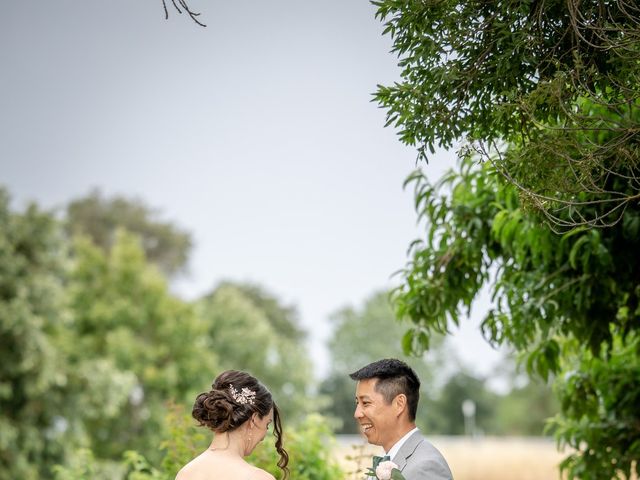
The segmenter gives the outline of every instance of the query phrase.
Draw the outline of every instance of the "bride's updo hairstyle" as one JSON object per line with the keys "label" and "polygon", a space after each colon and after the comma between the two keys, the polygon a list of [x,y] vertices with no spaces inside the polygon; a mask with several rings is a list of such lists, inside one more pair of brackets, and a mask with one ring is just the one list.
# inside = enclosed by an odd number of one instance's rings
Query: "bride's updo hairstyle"
{"label": "bride's updo hairstyle", "polygon": [[288,455],[282,444],[282,429],[279,411],[268,389],[255,378],[246,372],[233,370],[229,370],[220,374],[215,380],[210,391],[198,395],[193,406],[192,416],[200,425],[208,428],[216,433],[221,433],[233,431],[245,423],[255,412],[263,419],[273,408],[273,418],[274,432],[276,439],[275,446],[280,458],[278,465],[283,471],[286,479],[288,475]]}

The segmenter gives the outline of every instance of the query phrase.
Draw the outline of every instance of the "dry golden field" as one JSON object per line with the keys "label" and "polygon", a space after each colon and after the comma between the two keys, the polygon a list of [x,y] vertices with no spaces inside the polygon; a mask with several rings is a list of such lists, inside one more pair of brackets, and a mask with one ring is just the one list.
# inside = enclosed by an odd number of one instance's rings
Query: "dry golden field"
{"label": "dry golden field", "polygon": [[[441,451],[449,463],[455,480],[560,480],[557,466],[565,455],[556,451],[555,443],[551,440],[539,438],[501,437],[487,437],[475,439],[464,437],[434,437],[429,440]],[[336,456],[349,475],[348,480],[363,479],[363,473],[370,462],[372,455],[381,453],[379,447],[368,446],[359,436],[340,437]]]}

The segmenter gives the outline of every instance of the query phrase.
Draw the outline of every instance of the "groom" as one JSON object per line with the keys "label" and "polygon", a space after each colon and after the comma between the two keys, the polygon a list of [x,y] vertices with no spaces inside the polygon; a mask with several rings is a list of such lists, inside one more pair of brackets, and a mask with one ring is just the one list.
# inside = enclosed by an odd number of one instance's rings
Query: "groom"
{"label": "groom", "polygon": [[452,480],[452,474],[446,461],[440,452],[426,440],[415,425],[415,420],[419,396],[420,381],[411,367],[398,359],[384,359],[372,363],[351,374],[351,378],[357,381],[356,392],[356,407],[354,415],[369,443],[383,447],[386,455],[396,464],[406,480]]}

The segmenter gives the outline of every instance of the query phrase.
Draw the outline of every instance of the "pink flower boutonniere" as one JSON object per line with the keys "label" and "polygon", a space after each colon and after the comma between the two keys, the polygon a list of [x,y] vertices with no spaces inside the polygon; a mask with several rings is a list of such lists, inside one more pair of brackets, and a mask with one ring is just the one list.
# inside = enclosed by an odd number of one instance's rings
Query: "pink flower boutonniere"
{"label": "pink flower boutonniere", "polygon": [[370,467],[368,474],[380,480],[406,480],[402,474],[398,468],[398,465],[391,461],[382,461],[374,469]]}

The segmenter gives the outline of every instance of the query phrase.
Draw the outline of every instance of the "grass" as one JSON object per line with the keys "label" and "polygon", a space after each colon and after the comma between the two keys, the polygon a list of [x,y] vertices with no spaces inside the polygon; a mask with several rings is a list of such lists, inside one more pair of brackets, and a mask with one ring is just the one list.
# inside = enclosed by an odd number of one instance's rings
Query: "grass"
{"label": "grass", "polygon": [[[556,450],[555,444],[551,439],[537,438],[505,437],[488,437],[476,439],[465,437],[436,437],[429,439],[441,452],[447,460],[452,471],[455,480],[556,480],[561,479],[557,466],[564,456]],[[356,437],[352,437],[347,441],[342,441],[335,454],[349,476],[349,480],[363,479],[364,470],[369,466],[372,454],[381,454],[380,447],[371,446]]]}

